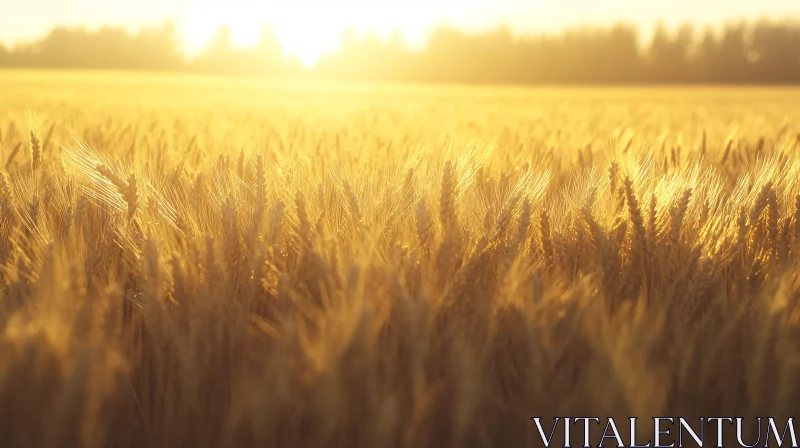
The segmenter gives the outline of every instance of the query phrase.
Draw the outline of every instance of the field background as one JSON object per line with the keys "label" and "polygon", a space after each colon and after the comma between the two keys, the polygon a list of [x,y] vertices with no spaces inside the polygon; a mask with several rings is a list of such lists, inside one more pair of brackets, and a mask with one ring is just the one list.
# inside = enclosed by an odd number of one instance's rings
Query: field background
{"label": "field background", "polygon": [[674,139],[683,134],[685,139],[697,137],[704,129],[724,140],[735,126],[746,136],[755,129],[795,122],[799,113],[794,106],[800,98],[800,89],[789,87],[574,87],[461,87],[446,85],[271,81],[245,77],[233,78],[195,75],[145,74],[124,72],[7,70],[0,73],[5,112],[14,120],[23,120],[26,109],[45,119],[45,114],[68,114],[75,120],[91,121],[92,114],[121,114],[119,119],[129,122],[152,119],[156,115],[211,127],[226,119],[237,123],[249,133],[257,132],[248,128],[268,120],[267,131],[284,128],[284,120],[311,124],[328,130],[354,127],[367,119],[378,120],[376,132],[455,135],[491,141],[506,130],[516,135],[541,129],[546,132],[562,129],[576,140],[592,141],[629,128],[649,139],[656,139],[662,131]]}
{"label": "field background", "polygon": [[0,181],[0,279],[3,287],[0,305],[0,446],[529,446],[540,439],[529,416],[584,415],[635,416],[789,416],[798,411],[800,195],[798,148],[800,88],[509,88],[281,83],[252,80],[128,73],[7,71],[0,73],[0,161],[6,166]]}

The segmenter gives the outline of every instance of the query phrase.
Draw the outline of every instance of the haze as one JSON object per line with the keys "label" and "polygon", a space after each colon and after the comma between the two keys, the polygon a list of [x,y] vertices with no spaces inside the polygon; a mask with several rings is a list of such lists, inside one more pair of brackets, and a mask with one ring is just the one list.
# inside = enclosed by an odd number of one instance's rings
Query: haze
{"label": "haze", "polygon": [[800,17],[800,2],[788,0],[650,0],[608,0],[600,2],[593,0],[348,0],[333,2],[326,0],[294,0],[287,2],[240,0],[145,0],[129,1],[85,0],[29,0],[6,5],[3,9],[12,13],[0,15],[0,41],[7,44],[39,38],[55,26],[84,26],[95,28],[104,25],[122,26],[133,31],[144,25],[154,25],[173,20],[178,25],[184,49],[191,55],[206,45],[220,26],[230,26],[234,43],[243,47],[259,41],[263,23],[272,26],[286,53],[297,56],[305,63],[312,64],[323,52],[336,50],[341,32],[349,28],[375,31],[384,36],[398,30],[409,44],[423,44],[426,33],[437,24],[445,23],[469,30],[477,30],[506,24],[518,32],[555,31],[574,25],[603,25],[619,22],[633,23],[646,33],[660,19],[670,27],[686,21],[701,25],[717,25],[727,21],[744,19]]}

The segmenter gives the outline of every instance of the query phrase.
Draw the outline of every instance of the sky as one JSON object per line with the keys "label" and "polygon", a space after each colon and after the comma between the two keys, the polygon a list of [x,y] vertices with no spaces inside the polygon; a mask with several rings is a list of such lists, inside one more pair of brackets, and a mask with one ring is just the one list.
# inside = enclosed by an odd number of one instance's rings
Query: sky
{"label": "sky", "polygon": [[423,45],[425,36],[436,25],[444,23],[468,30],[481,30],[505,24],[517,32],[555,32],[571,26],[608,24],[625,22],[637,25],[646,34],[659,19],[671,27],[687,21],[700,25],[718,25],[726,21],[744,19],[800,17],[800,0],[338,0],[293,0],[280,2],[265,0],[0,0],[0,42],[7,44],[38,39],[55,26],[83,26],[94,28],[104,25],[121,26],[133,31],[142,26],[157,25],[170,21],[176,22],[185,51],[190,55],[202,50],[221,25],[230,25],[234,44],[245,46],[258,42],[263,24],[271,25],[287,53],[299,56],[305,63],[313,63],[323,52],[335,50],[342,32],[349,28],[375,31],[385,36],[397,29],[411,45]]}

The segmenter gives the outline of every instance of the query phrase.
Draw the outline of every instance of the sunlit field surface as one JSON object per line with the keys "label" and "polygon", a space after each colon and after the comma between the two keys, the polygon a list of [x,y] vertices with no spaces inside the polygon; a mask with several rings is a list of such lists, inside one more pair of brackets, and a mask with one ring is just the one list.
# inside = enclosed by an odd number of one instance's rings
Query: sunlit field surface
{"label": "sunlit field surface", "polygon": [[104,73],[0,72],[0,366],[0,447],[52,446],[131,447],[308,446],[376,447],[535,446],[542,441],[530,416],[610,416],[618,418],[664,416],[793,416],[800,410],[800,277],[800,162],[798,148],[800,90],[744,88],[528,88],[291,84],[255,80]]}

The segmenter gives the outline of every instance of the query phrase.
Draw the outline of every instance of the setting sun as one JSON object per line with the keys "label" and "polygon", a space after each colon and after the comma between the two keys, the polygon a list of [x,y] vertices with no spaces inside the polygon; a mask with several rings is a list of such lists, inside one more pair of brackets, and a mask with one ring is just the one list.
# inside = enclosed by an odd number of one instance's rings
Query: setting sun
{"label": "setting sun", "polygon": [[[476,1],[460,2],[459,7],[451,0],[440,1],[432,6],[421,0],[412,0],[404,3],[382,1],[354,0],[332,3],[325,0],[301,0],[288,4],[261,3],[248,0],[229,1],[217,0],[202,0],[181,19],[187,50],[193,52],[203,48],[219,26],[228,26],[231,31],[232,44],[239,46],[253,46],[261,40],[263,25],[270,25],[286,54],[298,57],[304,65],[313,65],[324,53],[337,50],[342,33],[349,29],[373,32],[385,37],[396,31],[400,32],[406,41],[413,44],[423,41],[426,33],[439,21],[447,17],[447,11],[456,12],[452,17],[461,14],[463,19],[470,20],[468,13],[475,10]],[[471,18],[478,18],[477,14]]]}

